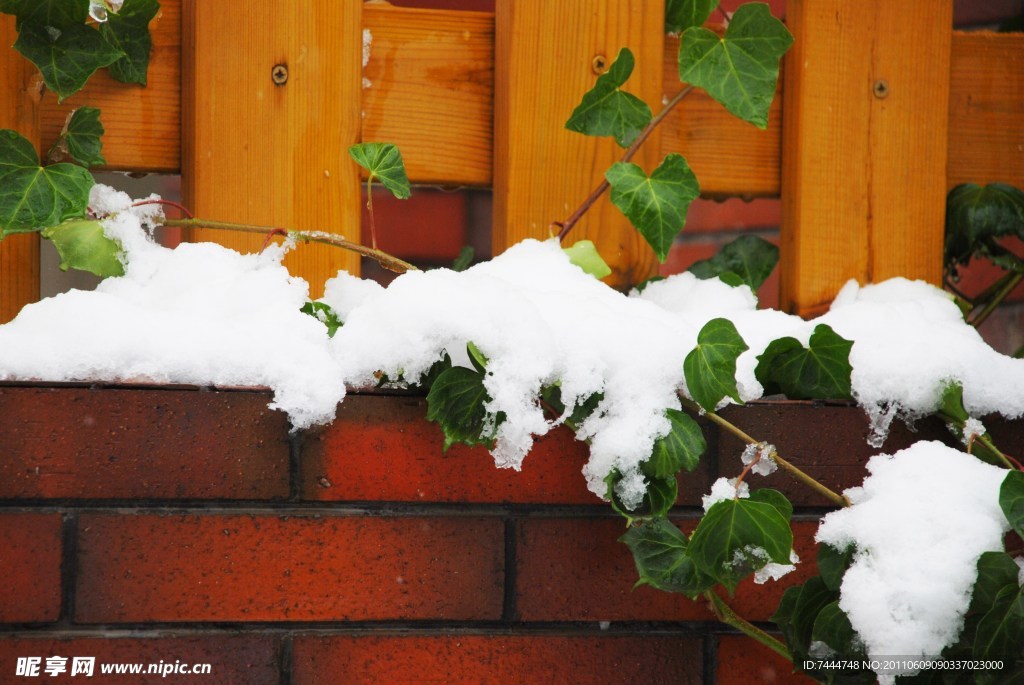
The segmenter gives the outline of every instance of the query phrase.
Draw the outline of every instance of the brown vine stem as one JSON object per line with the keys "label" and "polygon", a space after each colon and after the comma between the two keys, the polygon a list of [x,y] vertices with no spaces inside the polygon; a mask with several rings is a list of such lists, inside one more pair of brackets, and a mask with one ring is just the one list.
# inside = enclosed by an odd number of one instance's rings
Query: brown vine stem
{"label": "brown vine stem", "polygon": [[[773,450],[772,457],[779,467],[786,471],[798,481],[814,490],[838,506],[845,507],[850,505],[849,499],[835,492],[780,456],[777,451]],[[679,396],[685,407],[699,415],[703,415],[713,422],[732,433],[746,443],[757,445],[763,442],[756,440],[741,429],[714,412],[706,411],[695,402],[685,397]]]}
{"label": "brown vine stem", "polygon": [[375,230],[375,223],[372,196],[372,176],[367,181],[367,205],[371,240],[371,246],[375,251],[377,248],[377,244]]}
{"label": "brown vine stem", "polygon": [[1013,290],[1024,278],[1024,272],[1020,271],[1016,271],[1009,275],[995,294],[985,305],[981,312],[970,322],[973,327],[979,327],[993,312],[996,308]]}
{"label": "brown vine stem", "polygon": [[[337,235],[318,231],[300,231],[292,230],[284,232],[286,235],[302,242],[311,242],[335,246],[373,259],[384,268],[397,273],[418,270],[415,266],[385,252],[349,241]],[[266,234],[274,231],[285,231],[277,228],[241,223],[207,220],[199,218],[188,218],[186,219],[165,219],[162,225],[174,227],[228,230],[237,232]]]}
{"label": "brown vine stem", "polygon": [[[693,85],[684,88],[672,98],[648,124],[623,154],[619,161],[627,162],[632,158],[654,130],[676,106],[694,90]],[[563,222],[555,222],[551,225],[559,227],[558,239],[561,243],[572,229],[586,213],[608,189],[611,184],[603,177],[601,182],[574,212]]]}
{"label": "brown vine stem", "polygon": [[777,640],[767,633],[740,616],[716,593],[712,590],[706,590],[703,595],[708,599],[717,618],[721,621],[737,629],[758,642],[771,649],[787,660],[793,662],[792,656],[784,644]]}

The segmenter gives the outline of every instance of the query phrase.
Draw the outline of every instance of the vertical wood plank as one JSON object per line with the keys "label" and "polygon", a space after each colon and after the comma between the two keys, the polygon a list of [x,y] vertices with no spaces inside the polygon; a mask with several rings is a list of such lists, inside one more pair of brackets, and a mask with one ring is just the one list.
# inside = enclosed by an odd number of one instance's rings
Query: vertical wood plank
{"label": "vertical wood plank", "polygon": [[823,311],[848,278],[870,283],[895,276],[940,281],[947,149],[952,0],[911,0],[895,4],[879,0],[792,0],[787,11],[787,22],[796,39],[785,65],[782,183],[783,216],[782,229],[781,302],[785,309],[810,316]]}
{"label": "vertical wood plank", "polygon": [[[183,192],[187,205],[201,218],[337,233],[353,241],[360,241],[359,170],[346,151],[359,140],[361,124],[362,0],[310,0],[287,7],[236,0],[186,0],[183,9]],[[342,268],[358,274],[359,262],[356,255],[326,246],[302,244],[284,260],[290,271],[310,282],[311,297],[321,296],[324,281]],[[215,241],[241,251],[257,251],[264,238],[199,229],[192,232],[191,239]],[[287,82],[277,86],[271,75],[278,64],[287,68]]]}
{"label": "vertical wood plank", "polygon": [[[663,43],[663,0],[498,0],[496,7],[494,193],[494,248],[496,253],[525,237],[547,238],[551,222],[565,219],[603,178],[604,171],[623,154],[611,138],[592,138],[565,130],[564,125],[575,105],[596,80],[595,57],[602,56],[609,65],[623,46],[632,49],[638,66],[625,88],[646,101],[656,113],[662,102]],[[656,262],[652,250],[605,195],[574,229],[567,242],[590,238],[614,272],[608,282],[622,286],[642,280],[653,274]],[[659,162],[660,139],[657,130],[634,160],[650,174]]]}
{"label": "vertical wood plank", "polygon": [[[38,110],[40,89],[33,87],[35,68],[11,48],[17,37],[14,16],[0,14],[0,94],[0,129],[13,129],[33,142],[38,149],[40,133]],[[14,318],[24,305],[38,301],[40,290],[39,257],[40,243],[38,233],[14,235],[0,241],[0,325]]]}

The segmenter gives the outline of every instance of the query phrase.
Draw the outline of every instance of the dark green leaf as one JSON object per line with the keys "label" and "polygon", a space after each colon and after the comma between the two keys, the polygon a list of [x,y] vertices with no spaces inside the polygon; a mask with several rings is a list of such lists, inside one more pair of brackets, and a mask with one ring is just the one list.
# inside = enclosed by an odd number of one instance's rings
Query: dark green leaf
{"label": "dark green leaf", "polygon": [[838,592],[844,575],[852,561],[855,547],[851,546],[840,552],[830,545],[822,543],[819,547],[817,561],[818,571],[823,581],[829,590]]}
{"label": "dark green leaf", "polygon": [[684,374],[691,397],[707,411],[713,411],[721,400],[727,396],[741,403],[735,379],[737,358],[748,348],[731,321],[723,318],[716,318],[708,322],[698,334],[697,345],[687,356],[684,361]]}
{"label": "dark green leaf", "polygon": [[[588,396],[575,404],[571,413],[565,422],[568,427],[575,431],[588,418],[594,413],[604,398],[604,394],[599,392]],[[561,391],[559,385],[553,385],[542,388],[542,398],[556,412],[560,415],[564,414],[566,409],[561,397]]]}
{"label": "dark green leaf", "polygon": [[788,522],[792,516],[794,508],[791,502],[780,492],[776,490],[768,488],[763,488],[756,490],[752,490],[749,495],[748,501],[761,502],[773,506]]}
{"label": "dark green leaf", "polygon": [[682,593],[694,599],[713,584],[712,580],[698,571],[687,554],[687,538],[672,522],[664,518],[654,518],[632,526],[620,539],[632,552],[639,576],[638,585],[648,585],[664,591]]}
{"label": "dark green leaf", "polygon": [[467,344],[467,354],[473,366],[480,374],[484,374],[486,371],[486,366],[488,362],[488,358],[483,353],[471,340]]}
{"label": "dark green leaf", "polygon": [[612,136],[623,149],[630,145],[652,119],[651,109],[641,99],[620,89],[632,74],[635,64],[634,56],[629,49],[623,47],[607,72],[599,76],[594,87],[586,93],[565,124],[566,129],[592,136]]}
{"label": "dark green leaf", "polygon": [[100,121],[100,110],[92,107],[82,107],[75,110],[67,121],[64,132],[57,145],[67,152],[71,158],[86,167],[105,164],[105,160],[102,155],[102,137],[105,129]]}
{"label": "dark green leaf", "polygon": [[[999,238],[1009,236],[1024,238],[1024,192],[1006,184],[996,183],[983,186],[972,184],[962,184],[951,190],[947,197],[945,235],[945,264],[951,268],[959,264],[965,264],[973,257],[1005,257],[1005,250],[995,242]],[[1010,259],[1009,264],[997,259],[1004,268],[1013,266],[1015,259]]]}
{"label": "dark green leaf", "polygon": [[1024,652],[1024,593],[1015,581],[1000,590],[997,594],[990,609],[979,622],[975,639],[973,658],[983,660],[1000,659],[1012,662]]}
{"label": "dark green leaf", "polygon": [[641,465],[644,474],[650,478],[673,478],[682,469],[692,471],[699,464],[699,460],[706,448],[704,437],[698,424],[686,414],[679,410],[667,409],[665,413],[671,424],[670,432],[656,441],[653,448],[651,457]]}
{"label": "dark green leaf", "polygon": [[[746,284],[755,292],[771,274],[778,262],[779,250],[775,245],[757,236],[745,235],[727,244],[712,258],[696,262],[687,269],[700,279],[722,277],[725,281],[728,274],[734,274],[742,284]],[[733,286],[736,281],[731,278],[728,283]]]}
{"label": "dark green leaf", "polygon": [[489,399],[483,384],[484,375],[474,370],[461,367],[452,367],[441,373],[433,383],[427,396],[428,408],[427,418],[440,424],[444,434],[444,451],[457,443],[469,445],[492,445],[494,435],[484,433],[488,425],[488,415],[485,406]]}
{"label": "dark green leaf", "polygon": [[772,619],[779,627],[784,639],[794,658],[793,663],[798,665],[807,658],[815,620],[823,608],[838,599],[838,593],[829,589],[820,577],[814,576],[802,585],[788,588],[785,592],[777,610]]}
{"label": "dark green leaf", "polygon": [[20,31],[24,22],[44,27],[48,26],[61,29],[74,25],[84,24],[88,16],[90,0],[4,0],[0,5],[0,12],[16,15],[17,19],[17,27]]}
{"label": "dark green leaf", "polygon": [[108,13],[106,22],[102,24],[100,30],[109,43],[117,47],[123,52],[123,56],[108,67],[112,77],[120,82],[146,85],[152,42],[148,26],[159,10],[159,0],[126,0],[117,13]]}
{"label": "dark green leaf", "polygon": [[827,645],[841,657],[854,658],[863,658],[862,650],[857,648],[858,638],[848,618],[839,606],[838,601],[833,601],[821,609],[814,621],[811,638],[812,642],[821,642]]}
{"label": "dark green leaf", "polygon": [[719,4],[719,0],[666,0],[665,33],[679,33],[691,27],[702,26],[708,19],[710,15]]}
{"label": "dark green leaf", "polygon": [[679,52],[679,72],[680,80],[702,88],[735,115],[763,129],[767,127],[769,109],[775,94],[779,71],[779,61],[793,42],[792,36],[783,24],[772,16],[767,4],[749,3],[742,6],[734,13],[723,38],[703,27],[691,27],[684,32]]}
{"label": "dark green leaf", "polygon": [[1024,537],[1024,472],[1018,471],[1009,471],[1000,488],[999,503],[1005,517],[1017,534]]}
{"label": "dark green leaf", "polygon": [[452,367],[451,358],[446,352],[442,358],[434,363],[430,368],[419,380],[415,385],[422,388],[430,388],[440,375]]}
{"label": "dark green leaf", "polygon": [[961,384],[956,382],[949,382],[944,387],[937,412],[942,417],[944,421],[958,423],[961,428],[970,417],[963,404],[963,393]]}
{"label": "dark green leaf", "polygon": [[793,535],[786,518],[773,504],[749,499],[721,500],[708,510],[691,537],[689,553],[698,569],[724,585],[731,593],[742,578],[770,562],[789,564]]}
{"label": "dark green leaf", "polygon": [[87,170],[72,164],[58,164],[42,168],[32,143],[12,130],[0,130],[0,238],[13,233],[36,231],[60,223],[65,220],[84,216],[94,179]]}
{"label": "dark green leaf", "polygon": [[39,68],[47,87],[58,95],[60,101],[81,89],[96,70],[109,65],[123,56],[123,52],[108,42],[96,28],[82,24],[70,25],[60,30],[52,29],[36,24],[25,23],[13,47]]}
{"label": "dark green leaf", "polygon": [[453,262],[452,266],[452,270],[456,272],[461,272],[466,270],[471,265],[475,255],[475,249],[471,246],[462,246],[459,254]]}
{"label": "dark green leaf", "polygon": [[978,576],[974,586],[970,608],[970,613],[987,613],[994,604],[998,593],[1005,587],[1017,584],[1020,570],[1012,556],[1003,552],[988,551],[982,554],[977,563]]}
{"label": "dark green leaf", "polygon": [[329,337],[333,337],[337,331],[343,324],[335,310],[325,303],[316,301],[308,301],[300,310],[301,312],[309,315],[315,318],[326,326]]}
{"label": "dark green leaf", "polygon": [[841,337],[825,324],[818,324],[811,335],[808,348],[804,348],[795,338],[787,337],[772,341],[758,359],[755,375],[764,388],[765,395],[781,393],[792,399],[851,399],[851,368],[849,356],[853,343]]}
{"label": "dark green leaf", "polygon": [[612,274],[612,270],[602,258],[591,240],[580,240],[570,247],[562,249],[569,257],[571,263],[577,266],[586,273],[600,279]]}
{"label": "dark green leaf", "polygon": [[629,219],[655,251],[660,261],[664,262],[675,238],[685,224],[686,213],[691,202],[699,196],[699,183],[682,156],[674,153],[668,155],[649,178],[639,166],[631,163],[617,162],[604,174],[611,186],[611,200]]}
{"label": "dark green leaf", "polygon": [[410,186],[400,151],[394,144],[374,142],[355,144],[349,148],[349,154],[358,164],[370,172],[370,181],[376,178],[398,199],[408,199],[411,194]]}
{"label": "dark green leaf", "polygon": [[42,237],[51,241],[60,255],[60,268],[66,272],[69,268],[89,272],[101,277],[122,276],[124,272],[123,266],[117,255],[121,252],[120,244],[105,235],[102,225],[99,221],[82,219],[73,219],[43,230]]}

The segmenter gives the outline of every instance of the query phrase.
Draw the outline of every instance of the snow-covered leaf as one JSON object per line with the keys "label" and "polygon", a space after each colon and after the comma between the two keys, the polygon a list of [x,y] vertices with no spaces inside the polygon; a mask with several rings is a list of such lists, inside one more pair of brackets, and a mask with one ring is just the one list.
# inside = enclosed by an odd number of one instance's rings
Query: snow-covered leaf
{"label": "snow-covered leaf", "polygon": [[123,56],[109,67],[109,72],[112,77],[120,82],[146,85],[152,42],[148,26],[159,10],[159,0],[126,0],[117,13],[107,12],[107,21],[102,24],[100,30],[109,43],[117,47],[123,52]]}
{"label": "snow-covered leaf", "polygon": [[746,235],[740,237],[724,246],[719,252],[710,259],[700,260],[686,269],[701,279],[719,277],[733,286],[737,281],[727,278],[731,275],[738,276],[739,282],[747,285],[755,292],[771,274],[779,260],[779,248],[758,236]]}
{"label": "snow-covered leaf", "polygon": [[100,121],[100,110],[92,107],[82,107],[75,110],[69,117],[62,135],[54,146],[67,153],[73,160],[86,167],[105,164],[105,160],[102,155],[102,137],[105,129]]}
{"label": "snow-covered leaf", "polygon": [[620,498],[617,491],[622,478],[620,473],[616,470],[612,470],[605,479],[606,489],[606,498],[614,511],[625,518],[630,522],[652,518],[664,517],[675,504],[678,498],[678,482],[675,474],[669,478],[648,478],[644,495],[639,505],[634,509],[630,509]]}
{"label": "snow-covered leaf", "polygon": [[708,19],[711,14],[719,4],[719,0],[667,0],[665,10],[665,33],[679,33],[689,28],[702,26]]}
{"label": "snow-covered leaf", "polygon": [[735,12],[723,37],[704,27],[691,27],[683,33],[678,59],[680,80],[702,88],[734,115],[763,129],[767,127],[769,108],[774,97],[779,71],[779,61],[793,42],[793,37],[782,23],[772,16],[768,4],[749,3],[742,6]]}
{"label": "snow-covered leaf", "polygon": [[41,168],[36,150],[28,140],[11,130],[0,130],[0,237],[15,233],[37,231],[68,219],[83,216],[88,203],[90,190],[94,184],[91,174],[80,166],[64,163]]}
{"label": "snow-covered leaf", "polygon": [[73,24],[59,30],[32,23],[26,23],[22,27],[14,47],[39,69],[48,88],[57,94],[60,101],[80,90],[96,70],[109,65],[122,57],[124,53],[105,39],[98,29],[84,24]]}
{"label": "snow-covered leaf", "polygon": [[618,161],[604,174],[611,186],[611,200],[628,218],[654,250],[660,261],[664,262],[675,238],[685,225],[686,213],[691,202],[699,196],[699,183],[684,158],[676,153],[668,155],[649,177],[638,165]]}
{"label": "snow-covered leaf", "polygon": [[71,219],[56,226],[48,227],[42,231],[42,237],[51,241],[60,255],[60,268],[65,271],[69,268],[89,272],[101,277],[123,276],[124,272],[123,266],[118,257],[121,249],[119,244],[105,235],[102,224],[97,220]]}
{"label": "snow-covered leaf", "polygon": [[621,89],[634,70],[635,60],[632,52],[627,48],[622,48],[607,72],[599,76],[593,88],[584,95],[580,103],[574,110],[564,126],[570,130],[592,136],[613,136],[618,144],[625,149],[630,145],[652,119],[652,113],[648,105],[639,98]]}
{"label": "snow-covered leaf", "polygon": [[694,599],[713,584],[713,580],[699,572],[687,554],[687,538],[678,527],[666,518],[654,518],[634,525],[619,539],[631,549],[639,577],[636,585],[648,585],[664,591],[682,593]]}
{"label": "snow-covered leaf", "polygon": [[999,503],[1003,513],[1010,525],[1020,536],[1024,537],[1024,472],[1016,471],[1009,471],[1001,486],[999,496]]}
{"label": "snow-covered leaf", "polygon": [[571,263],[579,267],[585,272],[600,280],[612,273],[611,269],[599,254],[592,240],[579,240],[570,247],[562,249],[569,257]]}
{"label": "snow-covered leaf", "polygon": [[337,331],[343,324],[335,310],[325,303],[317,301],[309,301],[299,310],[302,312],[311,316],[324,324],[327,329],[328,337],[333,337]]}
{"label": "snow-covered leaf", "polygon": [[947,196],[944,257],[946,265],[951,268],[959,264],[966,264],[973,256],[993,258],[1005,268],[1019,262],[1003,247],[996,242],[999,238],[1013,236],[1024,239],[1024,191],[1006,184],[994,183],[989,185],[961,184],[952,189]]}
{"label": "snow-covered leaf", "polygon": [[713,411],[719,402],[727,395],[737,402],[741,402],[736,383],[736,360],[748,347],[737,331],[735,325],[727,319],[717,318],[709,321],[698,334],[697,345],[684,359],[684,374],[691,397],[707,411]]}
{"label": "snow-covered leaf", "polygon": [[451,367],[440,374],[432,384],[427,397],[428,409],[427,418],[440,424],[444,434],[444,448],[446,452],[453,444],[460,443],[468,445],[492,445],[494,435],[484,435],[488,425],[488,415],[485,407],[488,397],[483,383],[484,375],[472,369],[461,367]]}
{"label": "snow-covered leaf", "polygon": [[804,348],[796,338],[786,337],[772,341],[758,359],[755,375],[767,394],[783,393],[790,399],[849,399],[851,395],[851,381],[852,367],[849,362],[849,356],[853,343],[841,337],[825,324],[818,324],[810,337],[808,347]]}
{"label": "snow-covered leaf", "polygon": [[700,426],[689,416],[680,410],[668,409],[665,413],[671,424],[670,432],[656,441],[650,458],[642,464],[643,473],[652,478],[673,478],[682,469],[692,471],[699,463],[700,456],[705,452],[706,444]]}
{"label": "snow-covered leaf", "polygon": [[382,184],[398,199],[408,199],[411,194],[410,186],[401,154],[397,146],[391,143],[369,142],[354,145],[349,148],[349,154],[358,164],[370,172],[369,180],[379,179]]}

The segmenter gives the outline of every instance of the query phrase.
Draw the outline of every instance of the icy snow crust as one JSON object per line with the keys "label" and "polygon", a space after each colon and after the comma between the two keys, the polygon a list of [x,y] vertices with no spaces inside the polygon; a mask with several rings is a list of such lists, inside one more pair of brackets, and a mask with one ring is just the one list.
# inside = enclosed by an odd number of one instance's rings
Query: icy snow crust
{"label": "icy snow crust", "polygon": [[896,655],[910,659],[937,656],[959,636],[977,575],[976,564],[982,552],[1003,549],[1003,534],[1010,528],[998,505],[998,493],[1007,471],[981,462],[972,456],[937,442],[920,442],[893,455],[877,455],[868,462],[869,476],[861,486],[845,491],[854,506],[827,514],[815,538],[840,550],[855,547],[854,561],[842,579],[840,606],[863,641],[870,659]]}
{"label": "icy snow crust", "polygon": [[185,244],[172,251],[154,244],[139,225],[152,219],[152,208],[131,208],[128,196],[97,185],[90,206],[114,216],[106,221],[107,232],[121,242],[128,257],[125,277],[106,279],[95,292],[73,291],[25,308],[15,321],[0,328],[0,379],[81,380],[140,380],[199,384],[269,386],[274,390],[274,406],[287,412],[296,428],[330,421],[348,386],[376,384],[375,371],[413,382],[447,351],[458,364],[468,365],[466,343],[472,340],[489,359],[486,384],[492,413],[505,412],[494,453],[498,466],[519,468],[533,441],[559,422],[548,422],[534,399],[542,386],[559,381],[566,406],[601,391],[605,400],[582,427],[581,438],[591,439],[591,456],[584,473],[593,492],[605,495],[604,477],[614,468],[624,474],[619,495],[628,506],[638,503],[645,487],[638,466],[650,453],[653,442],[670,429],[664,409],[680,407],[677,392],[687,392],[681,366],[701,327],[713,317],[730,318],[750,348],[738,361],[738,388],[744,401],[760,397],[763,390],[754,375],[757,357],[772,339],[790,335],[806,343],[816,324],[825,322],[854,343],[852,354],[854,396],[877,418],[897,411],[911,417],[934,410],[946,382],[961,382],[968,411],[978,415],[997,411],[1013,418],[1024,412],[1024,362],[994,353],[968,325],[945,293],[926,284],[897,279],[873,286],[847,285],[827,315],[810,322],[773,310],[758,310],[752,291],[684,273],[650,285],[641,294],[621,295],[574,267],[555,242],[523,241],[495,259],[458,273],[443,269],[402,274],[387,289],[344,273],[327,283],[325,300],[346,322],[332,341],[318,321],[299,312],[309,289],[303,280],[290,277],[280,263],[284,249],[244,256],[212,244]]}

